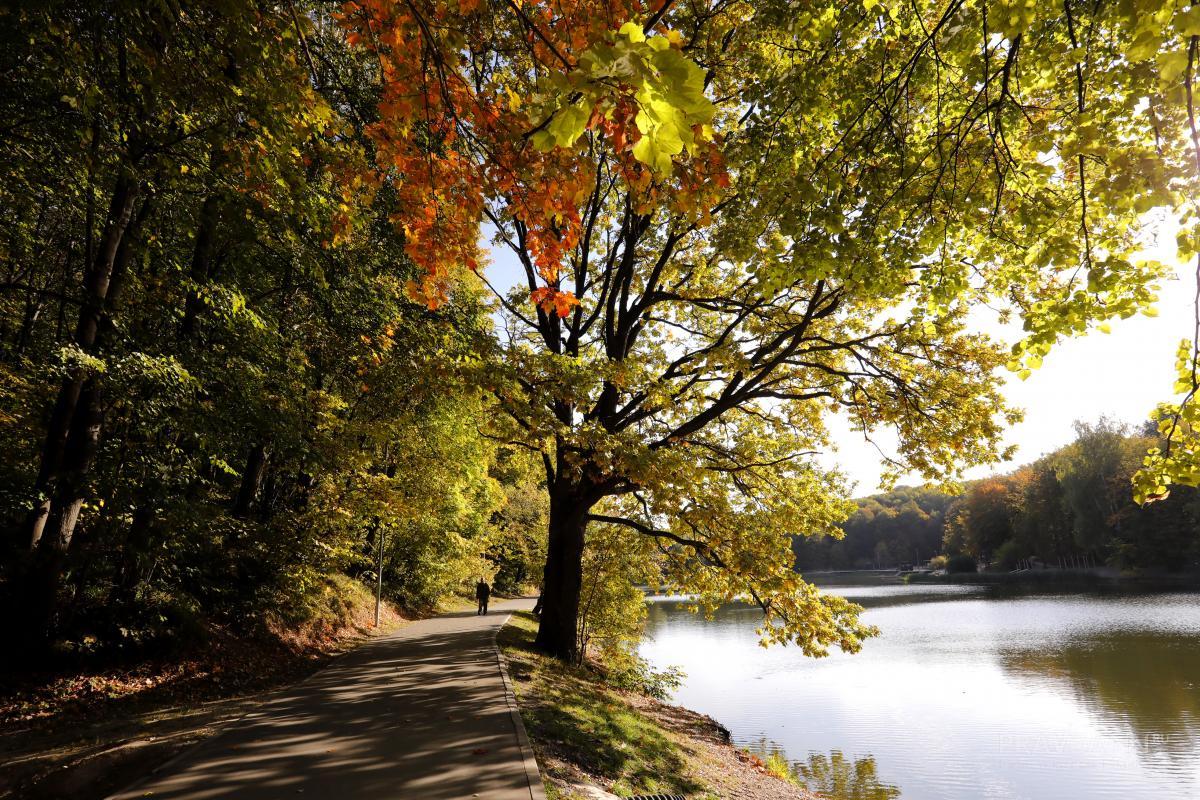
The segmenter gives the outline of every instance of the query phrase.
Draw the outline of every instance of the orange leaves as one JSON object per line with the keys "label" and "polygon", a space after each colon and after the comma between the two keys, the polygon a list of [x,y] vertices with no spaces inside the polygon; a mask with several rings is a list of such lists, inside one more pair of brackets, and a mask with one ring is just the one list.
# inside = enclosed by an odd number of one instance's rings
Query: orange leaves
{"label": "orange leaves", "polygon": [[559,318],[564,318],[570,314],[572,308],[579,305],[579,300],[570,292],[564,292],[550,286],[545,286],[534,290],[531,294],[531,300],[547,314],[556,314]]}
{"label": "orange leaves", "polygon": [[411,280],[406,283],[405,290],[409,298],[424,305],[431,310],[435,310],[448,299],[447,287],[444,279],[426,274],[419,282]]}
{"label": "orange leaves", "polygon": [[[380,65],[379,120],[366,131],[375,145],[377,174],[395,193],[399,210],[391,220],[404,233],[406,252],[421,274],[408,285],[408,295],[434,309],[447,298],[449,280],[456,271],[479,267],[478,242],[485,208],[491,205],[522,228],[523,245],[543,286],[530,299],[546,312],[564,318],[579,301],[571,294],[557,289],[560,276],[578,249],[583,230],[581,212],[591,196],[595,184],[594,154],[581,146],[541,148],[530,145],[534,99],[545,92],[568,91],[572,60],[597,42],[610,40],[616,20],[635,19],[646,11],[641,0],[525,0],[519,5],[521,20],[506,6],[483,37],[473,19],[491,6],[481,0],[357,0],[343,4],[340,21],[350,41],[371,52]],[[637,108],[631,96],[618,95],[608,110],[588,105],[586,127],[606,149],[612,148],[616,170],[633,174],[647,198],[653,181],[631,153],[640,135],[635,120]],[[501,48],[507,59],[515,47],[535,62],[534,69],[498,70],[490,80],[471,80],[472,66],[497,58],[489,48]],[[664,187],[663,198],[678,190]]]}
{"label": "orange leaves", "polygon": [[[405,251],[421,275],[406,285],[407,295],[433,309],[447,300],[449,278],[458,269],[477,269],[479,228],[484,199],[477,162],[470,158],[459,140],[460,112],[476,106],[475,90],[462,79],[454,64],[462,59],[461,47],[444,26],[433,24],[444,17],[472,13],[481,5],[477,1],[400,3],[389,0],[362,0],[344,5],[340,22],[359,43],[379,59],[382,75],[378,122],[366,130],[376,148],[376,171],[395,191],[399,210],[390,220],[405,236]],[[433,52],[442,63],[435,69],[429,57]]]}

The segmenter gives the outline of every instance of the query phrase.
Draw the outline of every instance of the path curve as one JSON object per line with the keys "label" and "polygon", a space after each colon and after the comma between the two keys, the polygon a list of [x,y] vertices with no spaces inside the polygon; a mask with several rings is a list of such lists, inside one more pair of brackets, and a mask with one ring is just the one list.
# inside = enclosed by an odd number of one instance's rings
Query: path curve
{"label": "path curve", "polygon": [[164,765],[153,775],[110,799],[152,798],[156,800],[294,800],[299,797],[339,800],[543,800],[542,787],[498,662],[494,641],[496,632],[513,610],[532,608],[532,599],[494,602],[491,614],[453,613],[411,623],[395,633],[365,643],[307,679],[276,694],[220,734]]}

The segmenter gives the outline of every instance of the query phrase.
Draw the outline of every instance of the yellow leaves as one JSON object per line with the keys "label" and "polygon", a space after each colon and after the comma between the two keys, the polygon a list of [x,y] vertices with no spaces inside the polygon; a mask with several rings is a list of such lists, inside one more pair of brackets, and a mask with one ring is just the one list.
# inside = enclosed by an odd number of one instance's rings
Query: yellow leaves
{"label": "yellow leaves", "polygon": [[638,23],[631,21],[625,23],[619,28],[618,33],[624,36],[632,43],[638,43],[645,42],[646,38],[642,26]]}
{"label": "yellow leaves", "polygon": [[1188,60],[1187,47],[1179,46],[1172,50],[1168,50],[1158,55],[1157,62],[1161,87],[1166,88],[1177,83],[1187,66]]}
{"label": "yellow leaves", "polygon": [[1181,36],[1188,37],[1200,35],[1200,4],[1193,4],[1189,9],[1178,14],[1175,20],[1175,25],[1176,29]]}

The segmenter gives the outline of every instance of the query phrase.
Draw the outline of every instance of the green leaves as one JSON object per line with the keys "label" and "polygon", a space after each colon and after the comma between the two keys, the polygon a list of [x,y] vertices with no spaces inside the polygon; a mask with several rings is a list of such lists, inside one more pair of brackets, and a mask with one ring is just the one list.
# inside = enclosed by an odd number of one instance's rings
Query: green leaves
{"label": "green leaves", "polygon": [[610,39],[594,45],[578,57],[578,67],[566,76],[548,78],[549,92],[534,107],[533,118],[539,125],[529,139],[539,149],[571,146],[583,136],[596,108],[610,119],[618,101],[631,95],[637,109],[635,120],[637,135],[632,155],[662,177],[671,174],[673,159],[693,147],[698,138],[711,139],[711,131],[705,127],[712,119],[716,109],[705,95],[704,72],[662,36],[646,37],[639,24],[627,21]]}
{"label": "green leaves", "polygon": [[681,153],[684,147],[684,117],[678,109],[652,91],[643,89],[637,96],[639,109],[635,119],[642,136],[633,147],[633,155],[658,173],[670,173],[672,157]]}
{"label": "green leaves", "polygon": [[636,158],[662,175],[670,172],[672,158],[694,144],[693,127],[707,123],[713,116],[713,107],[704,95],[703,71],[671,47],[665,38],[657,36],[648,41],[652,52],[651,62],[658,80],[645,80],[636,95],[638,109],[636,124],[643,137],[635,144],[633,152]]}
{"label": "green leaves", "polygon": [[535,134],[534,145],[543,149],[554,147],[569,147],[584,134],[591,111],[591,106],[583,100],[568,103],[555,112],[551,118],[544,137],[540,134]]}

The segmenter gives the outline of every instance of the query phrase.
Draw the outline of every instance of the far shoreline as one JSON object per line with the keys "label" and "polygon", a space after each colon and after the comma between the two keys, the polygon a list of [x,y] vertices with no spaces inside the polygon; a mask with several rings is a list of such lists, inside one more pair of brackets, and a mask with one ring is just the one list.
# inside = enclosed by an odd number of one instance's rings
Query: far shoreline
{"label": "far shoreline", "polygon": [[905,585],[969,585],[1043,589],[1059,588],[1070,589],[1131,589],[1143,591],[1175,591],[1200,590],[1200,572],[1141,571],[1136,573],[1122,572],[1113,568],[1098,568],[1089,570],[1045,569],[1004,572],[994,571],[950,573],[912,572],[901,573],[897,570],[840,570],[803,573],[803,577],[818,587]]}

